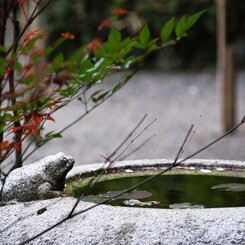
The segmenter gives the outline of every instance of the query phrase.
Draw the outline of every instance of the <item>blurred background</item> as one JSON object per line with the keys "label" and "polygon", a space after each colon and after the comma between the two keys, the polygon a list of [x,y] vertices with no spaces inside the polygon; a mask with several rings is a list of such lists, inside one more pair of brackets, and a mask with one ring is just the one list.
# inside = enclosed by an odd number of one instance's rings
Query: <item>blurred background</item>
{"label": "blurred background", "polygon": [[[150,28],[153,36],[159,33],[164,23],[175,15],[177,19],[183,15],[190,15],[203,9],[207,9],[207,13],[198,22],[193,28],[188,37],[184,39],[177,45],[156,53],[155,56],[149,57],[148,67],[160,68],[165,70],[178,69],[195,69],[214,68],[216,63],[216,1],[214,0],[117,0],[109,0],[105,1],[95,0],[73,0],[71,5],[70,1],[63,0],[54,0],[43,16],[41,23],[45,29],[49,34],[48,42],[51,43],[59,37],[60,33],[68,31],[76,35],[75,41],[63,46],[63,52],[68,55],[82,44],[87,43],[93,39],[97,32],[99,25],[111,11],[120,8],[125,8],[131,12],[121,25],[124,27],[124,32],[131,34],[137,33],[146,22]],[[226,0],[227,20],[227,41],[235,50],[239,68],[245,68],[245,20],[244,16],[245,10],[245,1],[235,0]]]}
{"label": "blurred background", "polygon": [[[92,40],[97,34],[99,25],[106,17],[110,11],[123,7],[131,12],[121,24],[124,33],[133,35],[139,31],[146,22],[150,28],[153,36],[158,33],[165,22],[174,16],[179,17],[207,9],[207,13],[194,25],[187,38],[182,39],[176,46],[167,48],[149,57],[143,70],[138,74],[120,91],[116,95],[63,134],[63,138],[54,140],[37,151],[29,160],[31,162],[47,155],[62,151],[74,157],[77,164],[86,164],[104,161],[101,155],[108,156],[115,148],[129,133],[144,115],[149,115],[138,132],[156,118],[156,122],[132,145],[127,153],[131,152],[150,137],[152,139],[138,151],[129,156],[129,159],[156,158],[174,158],[191,124],[198,125],[192,140],[185,151],[185,156],[199,149],[220,135],[224,130],[221,120],[221,108],[223,93],[216,75],[217,61],[217,11],[216,0],[110,0],[105,1],[97,0],[54,0],[41,19],[41,24],[48,34],[48,43],[54,42],[62,32],[71,32],[76,36],[75,40],[68,41],[59,49],[67,56],[80,46]],[[232,47],[235,57],[236,69],[232,77],[234,90],[233,97],[235,110],[234,117],[235,122],[240,121],[244,115],[245,95],[245,74],[243,70],[245,66],[245,1],[235,0],[226,0],[226,32],[227,46]],[[195,158],[205,158],[245,160],[245,129],[244,126],[237,131]],[[48,124],[48,131],[55,129],[60,129],[77,118],[85,108],[77,101],[54,115],[56,122]],[[103,86],[110,86],[114,77],[110,77]],[[106,28],[99,35],[106,35],[110,28]]]}

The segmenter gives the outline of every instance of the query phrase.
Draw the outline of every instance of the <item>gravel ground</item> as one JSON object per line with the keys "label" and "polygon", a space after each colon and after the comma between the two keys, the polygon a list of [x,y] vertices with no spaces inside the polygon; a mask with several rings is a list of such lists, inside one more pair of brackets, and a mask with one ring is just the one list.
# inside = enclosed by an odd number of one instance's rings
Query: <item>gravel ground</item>
{"label": "gravel ground", "polygon": [[[137,74],[124,88],[98,108],[63,134],[63,139],[54,140],[43,147],[29,158],[27,162],[32,162],[40,158],[50,154],[54,154],[61,151],[75,158],[77,165],[99,162],[103,161],[101,155],[108,156],[115,148],[129,133],[145,114],[149,114],[138,132],[156,118],[156,122],[143,133],[131,146],[126,153],[128,153],[154,134],[155,137],[138,151],[127,159],[161,158],[174,158],[191,124],[195,124],[199,121],[198,127],[190,143],[184,152],[183,157],[189,155],[202,147],[217,137],[221,135],[222,131],[220,116],[219,94],[214,72],[178,73],[164,73],[157,71],[144,71]],[[203,153],[199,154],[194,158],[215,159],[222,159],[245,160],[245,128],[243,124],[237,132],[227,137]],[[56,122],[48,124],[48,129],[52,130],[56,128],[61,129],[63,126],[77,118],[80,113],[83,109],[80,102],[76,101],[65,109],[60,111],[54,115]],[[241,120],[245,114],[244,106],[245,104],[245,72],[239,72],[237,79],[237,122]],[[111,83],[109,80],[107,85]]]}

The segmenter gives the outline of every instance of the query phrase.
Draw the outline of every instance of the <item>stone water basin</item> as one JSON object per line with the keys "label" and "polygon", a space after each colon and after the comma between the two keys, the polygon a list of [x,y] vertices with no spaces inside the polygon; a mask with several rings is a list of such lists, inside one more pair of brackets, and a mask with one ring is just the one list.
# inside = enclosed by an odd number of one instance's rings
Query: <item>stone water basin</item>
{"label": "stone water basin", "polygon": [[[245,209],[244,205],[240,207],[224,207],[214,208],[192,205],[182,207],[169,208],[157,208],[157,205],[153,205],[153,208],[143,208],[146,206],[123,206],[101,205],[91,208],[98,203],[81,201],[76,208],[75,213],[81,211],[88,210],[81,214],[77,215],[29,243],[34,245],[47,244],[68,244],[77,245],[84,244],[109,245],[116,244],[153,245],[157,244],[170,245],[182,245],[189,244],[193,245],[212,244],[219,245],[230,244],[245,245]],[[0,244],[18,244],[22,241],[37,234],[47,228],[58,222],[69,214],[76,201],[75,197],[64,197],[52,199],[34,201],[26,203],[18,202],[14,204],[4,206],[0,208],[0,224],[1,228]],[[181,165],[179,171],[195,171],[199,173],[211,176],[215,171],[223,175],[230,170],[237,177],[242,177],[245,171],[245,162],[239,161],[207,160],[190,160]],[[169,165],[169,160],[160,159],[156,160],[144,160],[116,162],[112,171],[127,174],[136,173],[138,169],[155,172],[158,167],[163,168]],[[103,164],[75,166],[68,174],[68,181],[83,176],[82,178],[96,174]],[[38,215],[37,211],[46,208],[46,211]],[[147,202],[145,198],[137,200],[144,203]],[[149,198],[156,200],[152,192]],[[122,201],[131,199],[118,199]]]}
{"label": "stone water basin", "polygon": [[[83,198],[84,201],[89,201],[98,203],[110,199],[107,203],[114,206],[137,206],[151,208],[168,208],[173,209],[196,208],[212,208],[235,207],[241,207],[245,206],[245,172],[242,166],[238,166],[233,164],[216,162],[211,164],[207,161],[188,162],[177,167],[149,181],[142,186],[138,186],[119,196],[119,194],[136,185],[152,177],[169,166],[169,162],[150,161],[147,165],[145,160],[140,166],[137,161],[129,163],[127,162],[121,162],[116,164],[111,168],[88,190]],[[92,171],[85,172],[73,179],[67,186],[66,191],[74,197],[78,197],[80,192],[86,188],[86,186],[99,172],[94,165]]]}

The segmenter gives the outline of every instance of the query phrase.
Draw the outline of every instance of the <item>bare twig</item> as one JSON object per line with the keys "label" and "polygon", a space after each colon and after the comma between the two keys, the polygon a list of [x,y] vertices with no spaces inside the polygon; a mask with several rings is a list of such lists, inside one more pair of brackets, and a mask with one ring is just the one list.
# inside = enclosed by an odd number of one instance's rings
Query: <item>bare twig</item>
{"label": "bare twig", "polygon": [[120,161],[126,159],[134,153],[136,152],[151,141],[153,137],[157,136],[155,135],[151,135],[153,136],[148,137],[144,142],[137,147],[132,150],[132,151],[127,154],[123,155],[122,157],[118,159]]}
{"label": "bare twig", "polygon": [[180,163],[181,163],[189,159],[205,150],[218,142],[222,139],[224,138],[235,131],[236,130],[244,123],[245,123],[245,115],[244,117],[241,121],[241,122],[236,125],[231,129],[227,132],[213,141],[202,148],[194,153],[188,156],[179,162]]}
{"label": "bare twig", "polygon": [[183,150],[188,139],[191,133],[194,126],[192,125],[191,125],[189,130],[180,148],[179,149],[179,150],[174,161],[174,163],[176,163],[182,154],[183,152]]}
{"label": "bare twig", "polygon": [[[119,157],[121,154],[120,152],[118,156],[113,160],[110,158],[115,155],[117,151],[121,148],[126,141],[124,139],[123,142],[124,142],[123,144],[121,143],[116,149],[110,156],[110,157],[105,158],[105,164],[109,162],[108,166],[107,167],[103,166],[102,169],[101,173],[91,181],[88,184],[85,188],[86,189],[82,191],[77,199],[77,200],[73,208],[69,214],[68,216],[72,216],[73,213],[79,202],[82,198],[85,194],[86,195],[88,190],[94,186],[94,184],[98,182],[99,180],[105,173],[113,164]],[[123,152],[125,152],[131,144],[133,144],[136,139],[149,128],[156,119],[154,121],[149,124],[138,134],[133,138],[130,142],[122,151]],[[144,119],[145,119],[146,115],[145,115],[136,126],[130,133],[126,138],[127,139],[131,136],[136,129],[142,124]]]}
{"label": "bare twig", "polygon": [[188,140],[185,145],[185,146],[182,151],[181,156],[183,154],[185,150],[190,144],[192,139],[196,132],[200,122],[200,120],[202,116],[200,115],[198,119],[196,125],[195,123],[195,127],[193,127],[193,129],[192,133],[188,139]]}
{"label": "bare twig", "polygon": [[[12,44],[6,52],[5,55],[8,56],[11,52],[16,44],[17,44],[29,27],[32,23],[51,2],[53,0],[47,0],[47,2],[41,8],[40,6],[43,1],[41,1],[41,0],[37,2],[35,7],[32,12],[31,15],[27,21],[25,25],[22,30],[21,30],[19,34]],[[38,11],[39,6],[40,8]]]}
{"label": "bare twig", "polygon": [[119,155],[112,161],[114,162],[120,158],[124,153],[131,145],[132,144],[133,144],[135,140],[141,136],[145,131],[146,130],[154,123],[155,123],[156,119],[155,119],[149,123],[139,134],[130,141],[128,145],[126,145],[124,149],[119,153],[121,154],[117,154]]}
{"label": "bare twig", "polygon": [[120,144],[111,154],[108,158],[110,159],[111,158],[116,154],[119,149],[121,149],[121,148],[126,142],[133,134],[143,122],[146,118],[147,116],[147,115],[146,113],[143,117],[135,127],[127,136]]}

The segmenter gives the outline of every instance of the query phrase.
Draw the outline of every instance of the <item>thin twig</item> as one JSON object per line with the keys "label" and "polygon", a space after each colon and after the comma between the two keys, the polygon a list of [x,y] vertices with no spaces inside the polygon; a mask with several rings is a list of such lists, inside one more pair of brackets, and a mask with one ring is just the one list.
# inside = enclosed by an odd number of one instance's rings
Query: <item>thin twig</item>
{"label": "thin twig", "polygon": [[111,154],[108,158],[112,158],[117,152],[126,142],[130,137],[131,139],[131,137],[135,131],[136,131],[146,118],[147,116],[147,114],[145,114],[141,120],[139,122],[134,128],[126,137],[121,143]]}
{"label": "thin twig", "polygon": [[153,136],[148,137],[144,142],[137,147],[132,150],[132,151],[127,154],[124,155],[120,158],[117,160],[121,161],[128,158],[130,156],[136,152],[151,141],[153,137],[157,136],[155,135],[151,135]]}
{"label": "thin twig", "polygon": [[195,123],[195,128],[193,130],[191,135],[188,139],[188,140],[185,145],[185,146],[182,151],[181,155],[184,153],[185,149],[189,146],[191,142],[193,137],[195,134],[200,123],[200,120],[202,116],[200,115],[198,120],[196,124]]}
{"label": "thin twig", "polygon": [[[82,198],[85,194],[86,196],[87,191],[94,186],[105,173],[113,164],[118,158],[121,154],[119,154],[118,157],[116,157],[113,161],[110,157],[106,158],[105,159],[105,164],[109,162],[108,166],[106,167],[103,166],[102,168],[102,172],[90,182],[88,184],[85,189],[86,189],[85,192],[81,192],[73,208],[69,214],[68,216],[72,216],[73,213],[79,202]],[[123,152],[125,152],[132,143],[144,132],[150,127],[155,120],[149,124],[138,134],[133,138],[130,142],[122,151]],[[140,126],[145,118],[145,115],[141,120],[136,126],[133,130],[134,131]],[[119,150],[118,146],[116,150],[116,151],[112,152],[115,154],[111,154],[111,156],[115,155],[117,150]],[[124,145],[123,144],[119,144],[120,148]],[[128,135],[132,135],[132,131],[131,133]],[[126,138],[128,138],[127,136]]]}
{"label": "thin twig", "polygon": [[27,21],[25,25],[21,31],[18,36],[14,41],[7,51],[6,51],[5,55],[8,56],[13,49],[16,44],[17,43],[18,43],[21,38],[32,23],[41,13],[51,2],[53,0],[48,0],[40,10],[38,12],[38,7],[40,6],[42,1],[41,0],[37,2],[35,7],[31,15]]}
{"label": "thin twig", "polygon": [[123,150],[122,150],[120,154],[118,154],[118,156],[112,161],[114,162],[120,158],[124,153],[131,145],[132,143],[133,145],[133,142],[143,134],[145,130],[147,130],[154,122],[155,124],[156,119],[155,119],[149,123],[143,130],[130,141],[128,145],[127,144]]}
{"label": "thin twig", "polygon": [[179,149],[179,150],[174,161],[175,162],[177,162],[181,155],[182,155],[184,147],[189,137],[194,126],[193,127],[193,123],[190,127],[190,128],[181,146]]}
{"label": "thin twig", "polygon": [[241,121],[241,122],[236,125],[231,129],[227,132],[221,136],[214,140],[213,141],[202,148],[194,153],[188,156],[179,162],[180,163],[181,163],[189,159],[205,150],[215,144],[219,141],[235,131],[237,129],[244,123],[245,123],[245,115],[244,117]]}

